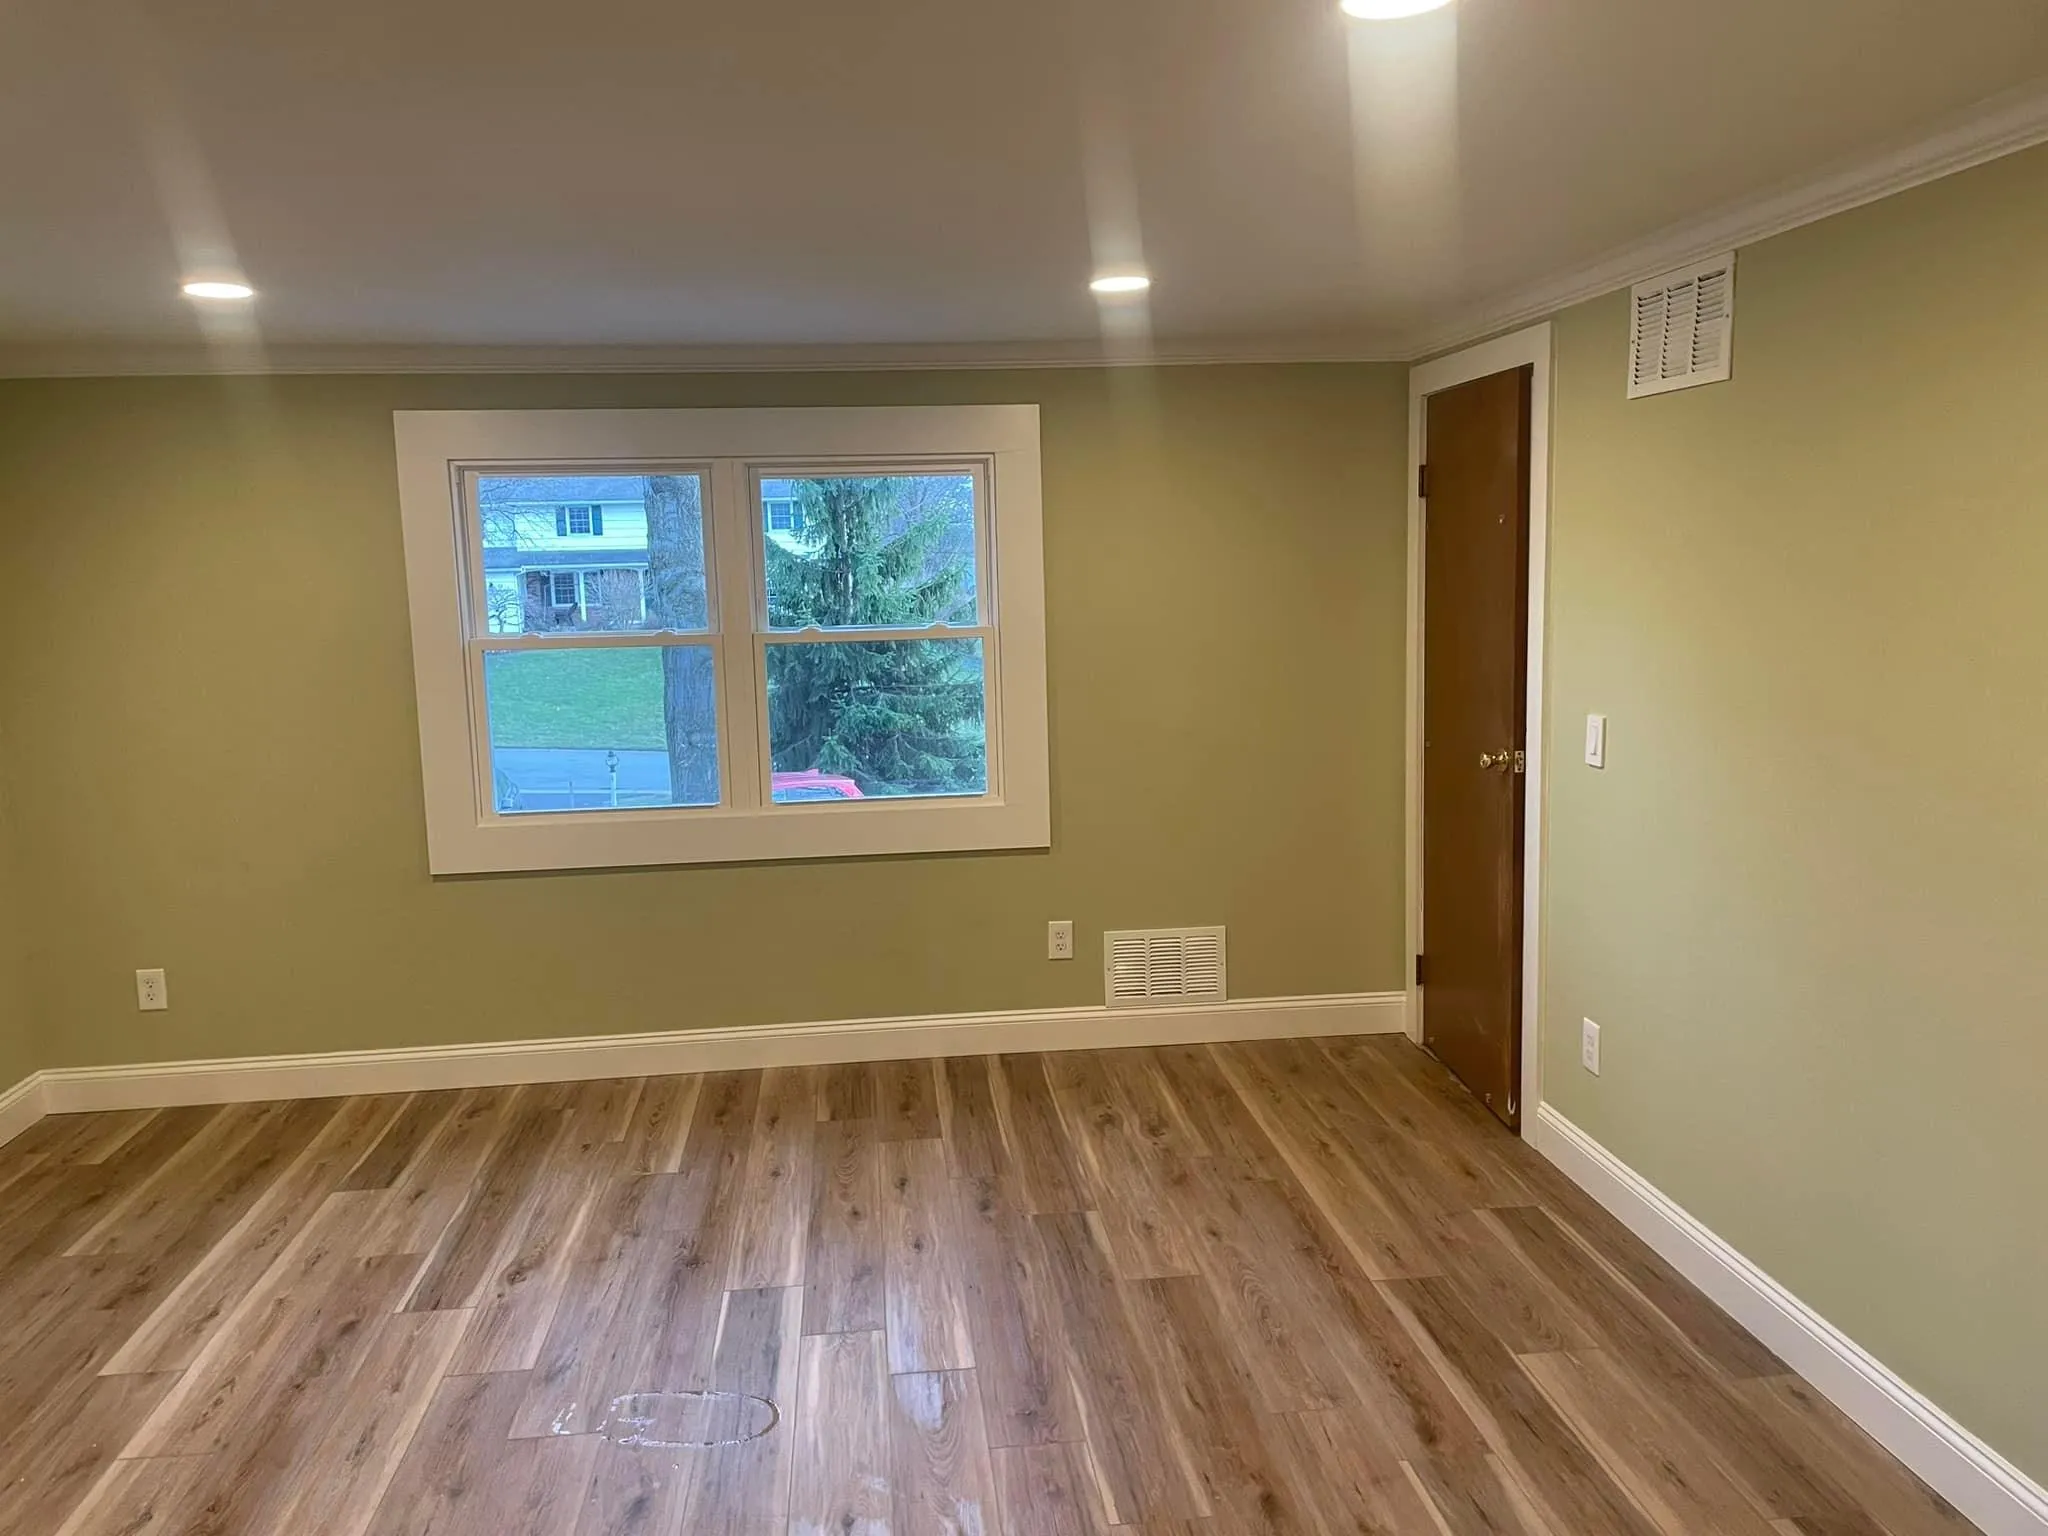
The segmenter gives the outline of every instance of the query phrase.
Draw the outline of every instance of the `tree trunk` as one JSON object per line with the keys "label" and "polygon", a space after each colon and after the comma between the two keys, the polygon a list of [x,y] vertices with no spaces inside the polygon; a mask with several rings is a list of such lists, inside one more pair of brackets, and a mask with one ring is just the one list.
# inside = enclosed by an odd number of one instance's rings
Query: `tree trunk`
{"label": "tree trunk", "polygon": [[[706,624],[707,613],[701,481],[695,476],[647,476],[646,508],[649,552],[648,615],[653,627],[700,631]],[[673,802],[680,804],[717,802],[719,796],[714,667],[709,646],[671,646],[663,648],[664,720]]]}

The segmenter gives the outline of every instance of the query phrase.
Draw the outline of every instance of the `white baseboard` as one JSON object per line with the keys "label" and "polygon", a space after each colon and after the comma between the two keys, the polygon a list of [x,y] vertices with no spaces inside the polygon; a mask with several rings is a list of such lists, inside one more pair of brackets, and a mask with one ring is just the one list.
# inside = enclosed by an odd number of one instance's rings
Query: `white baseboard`
{"label": "white baseboard", "polygon": [[2048,1536],[2048,1492],[1547,1103],[1542,1104],[1531,1126],[1530,1141],[1541,1152],[1989,1536]]}
{"label": "white baseboard", "polygon": [[0,1094],[0,1147],[21,1133],[45,1114],[45,1097],[41,1074],[34,1074]]}
{"label": "white baseboard", "polygon": [[27,1086],[40,1092],[42,1114],[424,1090],[1021,1051],[1069,1050],[1352,1034],[1399,1033],[1406,1029],[1406,995],[1397,992],[1246,1000],[1196,1006],[1027,1010],[338,1053],[48,1070]]}

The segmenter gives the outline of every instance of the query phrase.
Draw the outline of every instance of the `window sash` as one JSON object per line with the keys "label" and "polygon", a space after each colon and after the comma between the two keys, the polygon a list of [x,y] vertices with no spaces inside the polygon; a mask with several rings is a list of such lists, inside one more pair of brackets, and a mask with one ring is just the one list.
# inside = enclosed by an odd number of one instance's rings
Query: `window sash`
{"label": "window sash", "polygon": [[986,772],[985,790],[980,795],[908,796],[878,797],[871,801],[838,801],[829,803],[854,808],[866,803],[905,806],[942,803],[975,805],[1001,802],[1003,798],[1001,736],[999,638],[994,626],[936,626],[927,628],[850,629],[756,632],[752,649],[760,704],[756,749],[759,759],[757,793],[763,806],[779,814],[817,802],[774,802],[772,794],[772,756],[767,699],[767,651],[770,646],[837,645],[903,640],[981,640],[982,674]]}
{"label": "window sash", "polygon": [[[973,483],[973,537],[977,626],[993,628],[999,621],[995,613],[993,467],[987,457],[934,457],[906,455],[833,462],[814,458],[751,458],[744,460],[753,569],[750,590],[754,626],[757,633],[862,635],[868,638],[889,638],[878,630],[842,627],[777,630],[768,624],[767,568],[768,500],[762,489],[763,481],[858,477],[910,477],[926,475],[965,474]],[[903,637],[915,638],[925,632],[919,631]]]}

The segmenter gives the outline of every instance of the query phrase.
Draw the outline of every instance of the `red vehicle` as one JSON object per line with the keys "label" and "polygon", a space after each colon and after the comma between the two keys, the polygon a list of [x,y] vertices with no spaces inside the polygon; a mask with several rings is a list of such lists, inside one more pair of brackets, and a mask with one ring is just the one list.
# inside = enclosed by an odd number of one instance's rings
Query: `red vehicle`
{"label": "red vehicle", "polygon": [[816,770],[797,772],[776,772],[771,775],[772,800],[779,803],[865,798],[856,781],[840,776],[828,775]]}

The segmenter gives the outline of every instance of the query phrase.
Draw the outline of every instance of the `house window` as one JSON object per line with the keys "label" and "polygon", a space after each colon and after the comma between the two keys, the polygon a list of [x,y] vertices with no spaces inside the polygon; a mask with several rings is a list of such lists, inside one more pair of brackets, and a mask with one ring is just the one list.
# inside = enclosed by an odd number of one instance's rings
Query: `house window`
{"label": "house window", "polygon": [[603,530],[602,508],[586,505],[558,507],[556,511],[556,531],[558,537],[583,536],[602,536]]}
{"label": "house window", "polygon": [[[431,867],[437,873],[889,854],[1049,845],[1037,410],[1017,406],[815,410],[397,413],[397,430]],[[479,523],[538,484],[603,476],[625,494],[609,497],[624,565],[551,571],[546,588],[557,612],[512,634],[492,626]],[[563,502],[556,521],[566,535],[577,507]]]}

